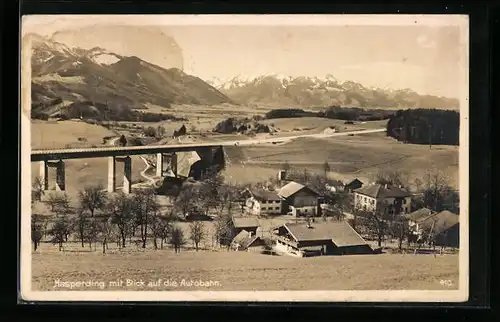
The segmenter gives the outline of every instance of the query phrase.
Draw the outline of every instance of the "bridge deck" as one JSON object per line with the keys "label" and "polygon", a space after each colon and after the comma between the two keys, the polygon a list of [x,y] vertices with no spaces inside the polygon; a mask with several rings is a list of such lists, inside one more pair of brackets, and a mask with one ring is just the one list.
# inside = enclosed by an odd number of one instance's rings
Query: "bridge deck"
{"label": "bridge deck", "polygon": [[31,151],[31,162],[46,160],[72,159],[87,158],[99,158],[111,156],[141,155],[161,153],[182,152],[191,151],[208,148],[213,148],[220,147],[225,144],[215,143],[202,143],[200,144],[163,145],[155,146],[142,146],[120,147],[107,147],[91,148],[69,149],[34,150]]}

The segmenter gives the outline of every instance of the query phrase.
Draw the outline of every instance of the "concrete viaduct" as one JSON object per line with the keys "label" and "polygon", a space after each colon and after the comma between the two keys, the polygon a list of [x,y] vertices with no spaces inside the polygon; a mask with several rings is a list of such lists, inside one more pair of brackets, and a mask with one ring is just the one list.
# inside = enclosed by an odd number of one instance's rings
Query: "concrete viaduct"
{"label": "concrete viaduct", "polygon": [[[123,164],[124,170],[124,179],[123,190],[126,194],[131,192],[132,178],[132,168],[131,155],[147,155],[156,154],[156,175],[163,178],[163,167],[165,160],[169,159],[175,165],[177,161],[176,152],[207,151],[215,148],[222,149],[222,144],[207,143],[209,144],[191,144],[151,146],[115,147],[83,148],[75,149],[31,150],[31,162],[39,162],[40,166],[40,176],[42,180],[44,190],[49,190],[49,177],[48,172],[50,168],[56,168],[56,190],[65,191],[65,164],[64,160],[71,159],[100,158],[108,157],[108,183],[107,188],[108,192],[116,192],[116,164],[119,163]],[[176,167],[173,168],[174,174],[177,175]]]}

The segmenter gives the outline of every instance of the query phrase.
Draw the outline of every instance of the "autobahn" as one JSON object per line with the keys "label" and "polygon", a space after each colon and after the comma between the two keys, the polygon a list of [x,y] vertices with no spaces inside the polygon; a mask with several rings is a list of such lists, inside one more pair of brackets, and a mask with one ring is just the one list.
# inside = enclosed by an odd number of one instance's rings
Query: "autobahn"
{"label": "autobahn", "polygon": [[344,132],[330,133],[308,134],[280,137],[274,137],[262,139],[251,139],[224,141],[217,142],[195,143],[168,145],[153,145],[141,146],[109,147],[86,148],[68,149],[53,149],[31,150],[31,162],[46,160],[79,159],[86,158],[99,158],[113,156],[123,156],[181,152],[193,151],[200,148],[214,148],[224,146],[243,146],[274,143],[283,143],[302,138],[327,138],[341,136],[366,134],[384,132],[387,130],[385,129],[373,129]]}

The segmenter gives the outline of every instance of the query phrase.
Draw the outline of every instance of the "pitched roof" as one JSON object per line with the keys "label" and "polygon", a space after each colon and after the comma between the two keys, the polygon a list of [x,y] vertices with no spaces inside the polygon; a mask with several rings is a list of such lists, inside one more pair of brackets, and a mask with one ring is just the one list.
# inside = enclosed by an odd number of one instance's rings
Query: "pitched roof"
{"label": "pitched roof", "polygon": [[260,239],[260,237],[254,235],[252,236],[251,237],[249,232],[243,229],[240,233],[233,238],[232,242],[240,245],[240,247],[246,248],[251,246],[254,242]]}
{"label": "pitched roof", "polygon": [[291,181],[280,189],[278,193],[281,197],[288,198],[292,196],[298,192],[304,189],[306,189],[313,193],[313,194],[317,195],[319,194],[310,188],[302,184],[292,181]]}
{"label": "pitched roof", "polygon": [[382,198],[403,197],[409,197],[411,194],[407,191],[403,189],[396,186],[387,186],[379,184],[370,184],[372,185],[367,185],[360,188],[353,190],[355,192],[375,198]]}
{"label": "pitched roof", "polygon": [[411,213],[407,214],[404,215],[405,218],[416,222],[419,221],[421,221],[433,214],[433,211],[427,208],[421,208]]}
{"label": "pitched roof", "polygon": [[260,200],[268,200],[277,201],[281,200],[280,196],[274,191],[261,190],[253,189],[255,190],[251,190],[251,192],[255,199]]}
{"label": "pitched roof", "polygon": [[232,221],[235,228],[255,227],[259,227],[260,226],[259,222],[256,218],[252,217],[239,217],[233,216]]}
{"label": "pitched roof", "polygon": [[432,229],[433,234],[436,235],[441,233],[445,231],[459,223],[459,215],[458,215],[447,210],[444,211],[430,215],[431,216],[426,217],[423,221],[419,223],[422,228],[426,229]]}
{"label": "pitched roof", "polygon": [[362,184],[363,184],[363,182],[356,178],[354,179],[345,185],[347,186],[352,184],[356,182],[358,182]]}
{"label": "pitched roof", "polygon": [[283,225],[297,241],[329,240],[332,240],[334,244],[340,247],[345,246],[354,246],[367,244],[365,240],[345,221],[339,221],[335,222],[313,223],[310,228],[304,223],[287,223]]}

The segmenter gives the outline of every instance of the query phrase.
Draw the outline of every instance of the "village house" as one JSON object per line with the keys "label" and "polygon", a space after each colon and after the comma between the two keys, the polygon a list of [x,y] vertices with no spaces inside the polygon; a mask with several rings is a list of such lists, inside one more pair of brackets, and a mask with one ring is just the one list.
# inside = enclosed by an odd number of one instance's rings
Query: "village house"
{"label": "village house", "polygon": [[331,180],[331,181],[325,184],[325,189],[329,191],[334,193],[336,192],[340,192],[344,191],[345,187],[344,183],[342,181],[338,180]]}
{"label": "village house", "polygon": [[394,186],[378,184],[370,184],[362,187],[358,189],[354,190],[354,209],[370,212],[380,211],[386,214],[393,215],[391,214],[409,213],[411,210],[411,194],[400,186]]}
{"label": "village house", "polygon": [[281,208],[282,200],[275,191],[271,191],[252,189],[246,189],[242,195],[246,198],[245,205],[245,209],[247,213],[255,215],[268,214],[281,214]]}
{"label": "village house", "polygon": [[349,182],[350,183],[345,184],[344,189],[346,191],[351,192],[362,187],[363,186],[363,182],[360,181],[360,180],[356,178]]}
{"label": "village house", "polygon": [[320,214],[319,199],[319,194],[310,188],[301,184],[291,181],[279,190],[278,195],[283,199],[282,210],[283,213],[290,213],[294,216],[315,216]]}
{"label": "village house", "polygon": [[232,222],[231,228],[233,232],[233,236],[235,236],[239,234],[243,230],[255,236],[257,232],[257,230],[260,226],[260,224],[257,218],[253,217],[237,216],[233,216],[232,219],[231,224]]}
{"label": "village house", "polygon": [[260,252],[265,250],[265,243],[263,239],[257,236],[251,232],[245,230],[241,230],[239,234],[235,236],[231,243],[231,247],[233,250],[240,251],[256,252]]}
{"label": "village house", "polygon": [[419,230],[416,232],[424,237],[424,238],[432,240],[436,246],[459,248],[459,215],[446,210],[440,212],[432,214],[419,222]]}
{"label": "village house", "polygon": [[420,226],[419,224],[432,215],[436,213],[435,212],[427,208],[422,208],[408,214],[403,215],[408,221],[408,225],[410,229],[414,232],[416,232],[420,231]]}
{"label": "village house", "polygon": [[345,221],[330,221],[318,223],[287,223],[277,228],[274,232],[274,236],[276,241],[275,250],[279,253],[299,257],[318,255],[334,255],[357,254],[372,254],[373,250],[363,238]]}

